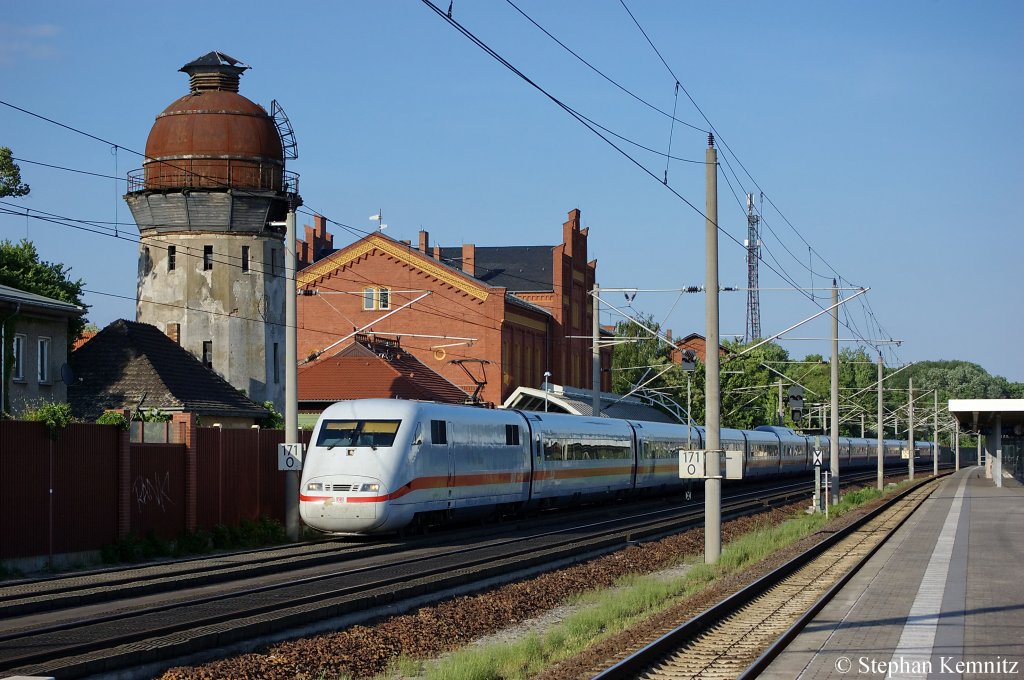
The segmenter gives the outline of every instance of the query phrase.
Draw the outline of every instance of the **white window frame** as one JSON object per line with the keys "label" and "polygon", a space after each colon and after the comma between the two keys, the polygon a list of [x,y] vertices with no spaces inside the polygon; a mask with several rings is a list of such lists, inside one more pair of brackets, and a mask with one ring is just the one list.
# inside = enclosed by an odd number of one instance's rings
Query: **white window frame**
{"label": "white window frame", "polygon": [[14,357],[12,367],[11,380],[20,382],[25,380],[24,371],[24,358],[26,342],[26,335],[22,334],[15,334],[12,347]]}
{"label": "white window frame", "polygon": [[391,296],[390,293],[390,288],[386,287],[381,287],[376,290],[375,298],[377,305],[376,309],[383,310],[388,310],[391,308],[390,301]]}
{"label": "white window frame", "polygon": [[37,341],[37,378],[39,384],[48,384],[52,382],[51,372],[50,368],[52,343],[50,337],[39,337]]}
{"label": "white window frame", "polygon": [[367,311],[376,309],[376,303],[377,299],[376,294],[376,289],[373,287],[364,287],[363,292],[362,309]]}

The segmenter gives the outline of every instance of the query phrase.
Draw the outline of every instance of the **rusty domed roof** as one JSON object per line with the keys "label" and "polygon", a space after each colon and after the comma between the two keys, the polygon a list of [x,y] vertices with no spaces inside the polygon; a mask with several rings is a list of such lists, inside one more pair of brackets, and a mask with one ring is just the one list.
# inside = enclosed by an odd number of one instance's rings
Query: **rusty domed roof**
{"label": "rusty domed roof", "polygon": [[190,188],[267,190],[281,191],[285,158],[282,143],[274,118],[261,106],[238,94],[239,77],[249,67],[220,52],[211,52],[183,66],[180,70],[190,75],[190,92],[169,105],[156,119],[146,143],[145,188],[165,191]]}
{"label": "rusty domed roof", "polygon": [[154,159],[165,160],[175,158],[198,157],[215,158],[222,157],[283,162],[283,152],[280,138],[273,120],[264,109],[236,92],[217,90],[199,90],[180,98],[158,115],[149,135],[146,146],[147,164]]}

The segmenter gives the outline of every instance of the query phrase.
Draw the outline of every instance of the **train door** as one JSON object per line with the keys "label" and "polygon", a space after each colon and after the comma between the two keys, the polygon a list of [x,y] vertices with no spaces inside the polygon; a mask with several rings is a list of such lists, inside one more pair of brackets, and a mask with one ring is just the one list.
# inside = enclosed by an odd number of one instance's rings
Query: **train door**
{"label": "train door", "polygon": [[444,427],[446,432],[447,452],[447,506],[449,510],[455,507],[456,496],[458,496],[455,451],[455,439],[454,424],[449,421],[442,421]]}
{"label": "train door", "polygon": [[431,456],[429,466],[429,471],[424,471],[431,483],[427,487],[431,489],[430,497],[434,500],[443,502],[441,507],[451,507],[452,502],[455,471],[451,425],[448,421],[437,419],[431,419],[430,427]]}

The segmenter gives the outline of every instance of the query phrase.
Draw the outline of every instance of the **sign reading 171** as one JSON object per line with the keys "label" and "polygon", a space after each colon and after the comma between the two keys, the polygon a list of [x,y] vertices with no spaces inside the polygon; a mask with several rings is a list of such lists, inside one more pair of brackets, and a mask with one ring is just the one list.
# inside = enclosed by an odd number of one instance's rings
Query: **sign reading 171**
{"label": "sign reading 171", "polygon": [[704,479],[706,476],[706,452],[702,450],[690,450],[680,449],[679,454],[679,477],[685,479]]}

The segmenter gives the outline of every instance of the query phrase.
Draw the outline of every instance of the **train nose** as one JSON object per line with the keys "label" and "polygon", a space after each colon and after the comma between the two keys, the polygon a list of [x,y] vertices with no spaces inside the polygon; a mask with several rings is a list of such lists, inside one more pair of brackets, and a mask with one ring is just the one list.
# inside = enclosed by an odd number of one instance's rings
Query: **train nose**
{"label": "train nose", "polygon": [[317,529],[332,532],[358,533],[371,531],[387,519],[387,490],[380,480],[368,477],[341,477],[325,476],[307,480],[300,494],[300,515],[306,524]]}

